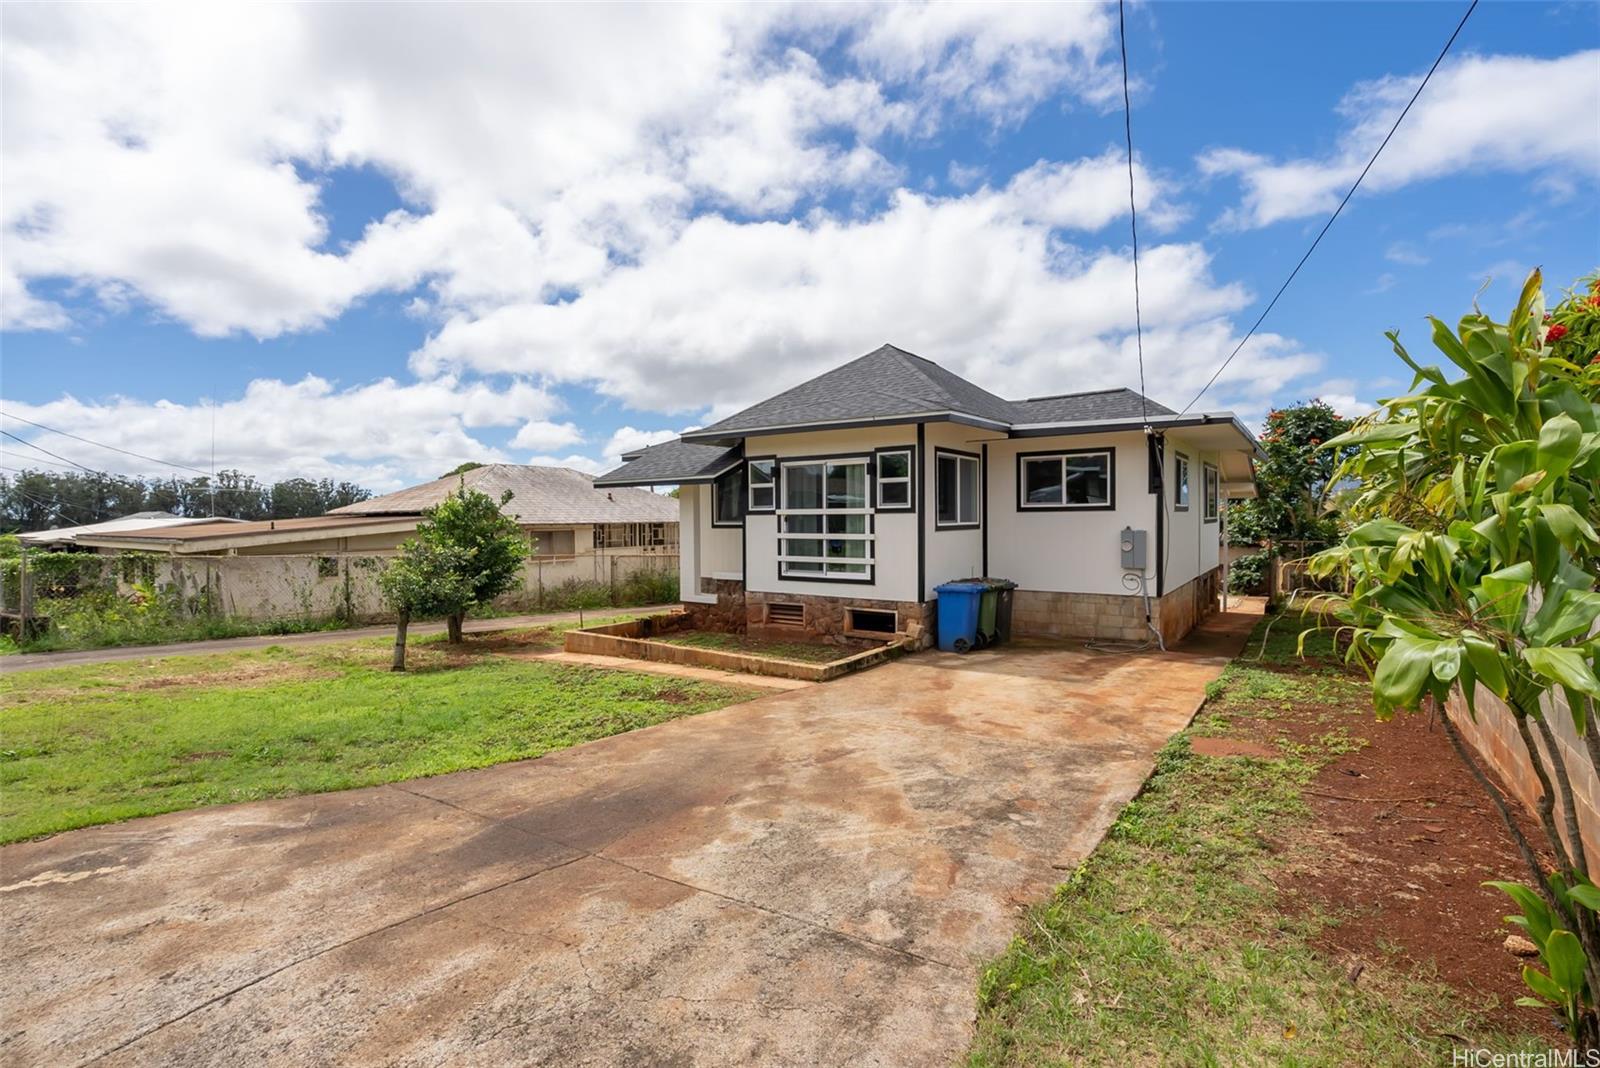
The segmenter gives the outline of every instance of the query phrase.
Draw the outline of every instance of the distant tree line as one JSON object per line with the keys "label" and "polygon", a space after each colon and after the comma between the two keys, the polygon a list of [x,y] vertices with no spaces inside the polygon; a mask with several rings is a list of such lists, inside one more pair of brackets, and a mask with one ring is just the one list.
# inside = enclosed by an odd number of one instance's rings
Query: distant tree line
{"label": "distant tree line", "polygon": [[0,532],[23,532],[95,523],[139,512],[160,511],[191,517],[215,516],[251,520],[290,518],[321,515],[332,509],[368,499],[372,492],[351,482],[294,478],[268,484],[237,470],[219,471],[213,484],[211,477],[144,479],[98,473],[27,470],[14,475],[0,475]]}

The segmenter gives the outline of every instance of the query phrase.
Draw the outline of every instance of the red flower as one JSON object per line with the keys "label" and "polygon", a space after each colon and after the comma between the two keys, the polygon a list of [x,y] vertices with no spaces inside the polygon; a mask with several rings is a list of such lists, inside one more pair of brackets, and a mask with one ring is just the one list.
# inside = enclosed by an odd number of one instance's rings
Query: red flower
{"label": "red flower", "polygon": [[1559,324],[1555,324],[1548,328],[1546,335],[1546,341],[1552,343],[1558,341],[1568,333],[1568,329],[1565,325]]}

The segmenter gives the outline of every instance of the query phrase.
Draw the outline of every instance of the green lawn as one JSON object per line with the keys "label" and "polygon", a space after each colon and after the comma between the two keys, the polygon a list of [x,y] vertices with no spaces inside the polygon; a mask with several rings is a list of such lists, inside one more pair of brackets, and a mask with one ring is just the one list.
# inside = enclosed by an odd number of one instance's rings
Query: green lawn
{"label": "green lawn", "polygon": [[797,641],[774,640],[735,634],[707,631],[691,631],[654,637],[652,641],[726,652],[811,663],[827,663],[861,652],[863,648]]}
{"label": "green lawn", "polygon": [[[1447,986],[1383,960],[1370,964],[1357,985],[1346,980],[1342,967],[1312,952],[1311,938],[1331,918],[1280,910],[1270,874],[1288,860],[1281,852],[1308,811],[1301,792],[1326,762],[1362,743],[1345,729],[1371,715],[1366,681],[1335,666],[1302,665],[1290,673],[1297,624],[1280,622],[1261,661],[1252,661],[1261,638],[1212,685],[1200,719],[1162,752],[1146,790],[1125,808],[1106,840],[1051,898],[1031,910],[1022,936],[981,974],[977,1033],[967,1061],[970,1065],[1259,1065],[1450,1064],[1451,1035],[1470,1036],[1495,1049],[1547,1048],[1548,1041],[1486,1033],[1482,1019]],[[1311,743],[1279,739],[1279,759],[1208,758],[1193,753],[1189,738],[1204,735],[1249,736],[1255,726],[1272,738],[1276,724],[1311,705],[1344,706],[1346,714],[1315,717]],[[1326,644],[1311,643],[1310,653],[1329,654]]]}
{"label": "green lawn", "polygon": [[0,676],[0,841],[12,841],[67,829],[198,806],[363,786],[532,757],[571,745],[746,700],[763,691],[672,677],[559,665],[514,655],[558,646],[562,627],[471,637],[459,651],[435,637],[414,640],[407,674],[389,672],[389,643],[379,640],[64,668]]}

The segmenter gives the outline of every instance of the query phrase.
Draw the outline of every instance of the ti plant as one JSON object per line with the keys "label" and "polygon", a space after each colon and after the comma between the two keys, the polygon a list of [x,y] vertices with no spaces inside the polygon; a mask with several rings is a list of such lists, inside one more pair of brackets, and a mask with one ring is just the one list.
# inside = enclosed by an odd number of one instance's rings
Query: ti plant
{"label": "ti plant", "polygon": [[[1359,523],[1340,544],[1313,557],[1312,575],[1344,578],[1349,595],[1319,599],[1339,619],[1350,657],[1369,671],[1380,718],[1430,702],[1441,709],[1454,690],[1474,718],[1483,692],[1491,694],[1510,710],[1543,792],[1536,808],[1551,872],[1514,817],[1506,797],[1483,771],[1446,714],[1439,721],[1454,750],[1496,806],[1530,870],[1532,885],[1511,893],[1525,912],[1518,919],[1540,946],[1548,972],[1526,971],[1533,992],[1562,1010],[1576,1040],[1586,1048],[1600,1047],[1600,934],[1570,773],[1600,774],[1600,735],[1590,722],[1600,683],[1596,673],[1600,504],[1600,362],[1593,353],[1554,350],[1537,270],[1528,279],[1508,323],[1498,323],[1476,310],[1454,329],[1432,319],[1432,343],[1464,377],[1450,378],[1439,367],[1415,361],[1391,332],[1395,352],[1416,374],[1410,390],[1322,447],[1356,447],[1335,476],[1352,487],[1348,511]],[[1557,740],[1557,717],[1569,717],[1577,749]],[[1577,313],[1600,315],[1592,301]]]}

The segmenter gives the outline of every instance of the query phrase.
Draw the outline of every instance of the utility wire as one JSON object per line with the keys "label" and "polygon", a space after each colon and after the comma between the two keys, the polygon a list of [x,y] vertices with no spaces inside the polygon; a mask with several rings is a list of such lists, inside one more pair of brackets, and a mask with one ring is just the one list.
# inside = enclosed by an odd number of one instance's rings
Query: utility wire
{"label": "utility wire", "polygon": [[70,438],[100,448],[159,464],[164,467],[186,470],[199,474],[211,474],[202,469],[157,458],[106,444],[1,411],[0,418],[14,420],[53,433]]}
{"label": "utility wire", "polygon": [[1312,254],[1359,187],[1448,53],[1462,30],[1478,5],[1479,0],[1472,0],[1441,51],[1367,164],[1304,254],[1244,337],[1199,392],[1178,414],[1185,414],[1205,394],[1257,330]]}
{"label": "utility wire", "polygon": [[69,465],[80,469],[91,474],[102,475],[107,475],[108,472],[97,470],[78,463],[58,454],[45,449],[21,437],[4,430],[0,430],[0,434],[21,444]]}
{"label": "utility wire", "polygon": [[1148,418],[1142,346],[1142,317],[1140,297],[1140,281],[1134,181],[1133,142],[1131,127],[1131,107],[1127,56],[1124,0],[1119,0],[1119,37],[1121,54],[1128,178],[1136,323],[1136,343],[1140,386],[1141,418],[1148,430]]}

